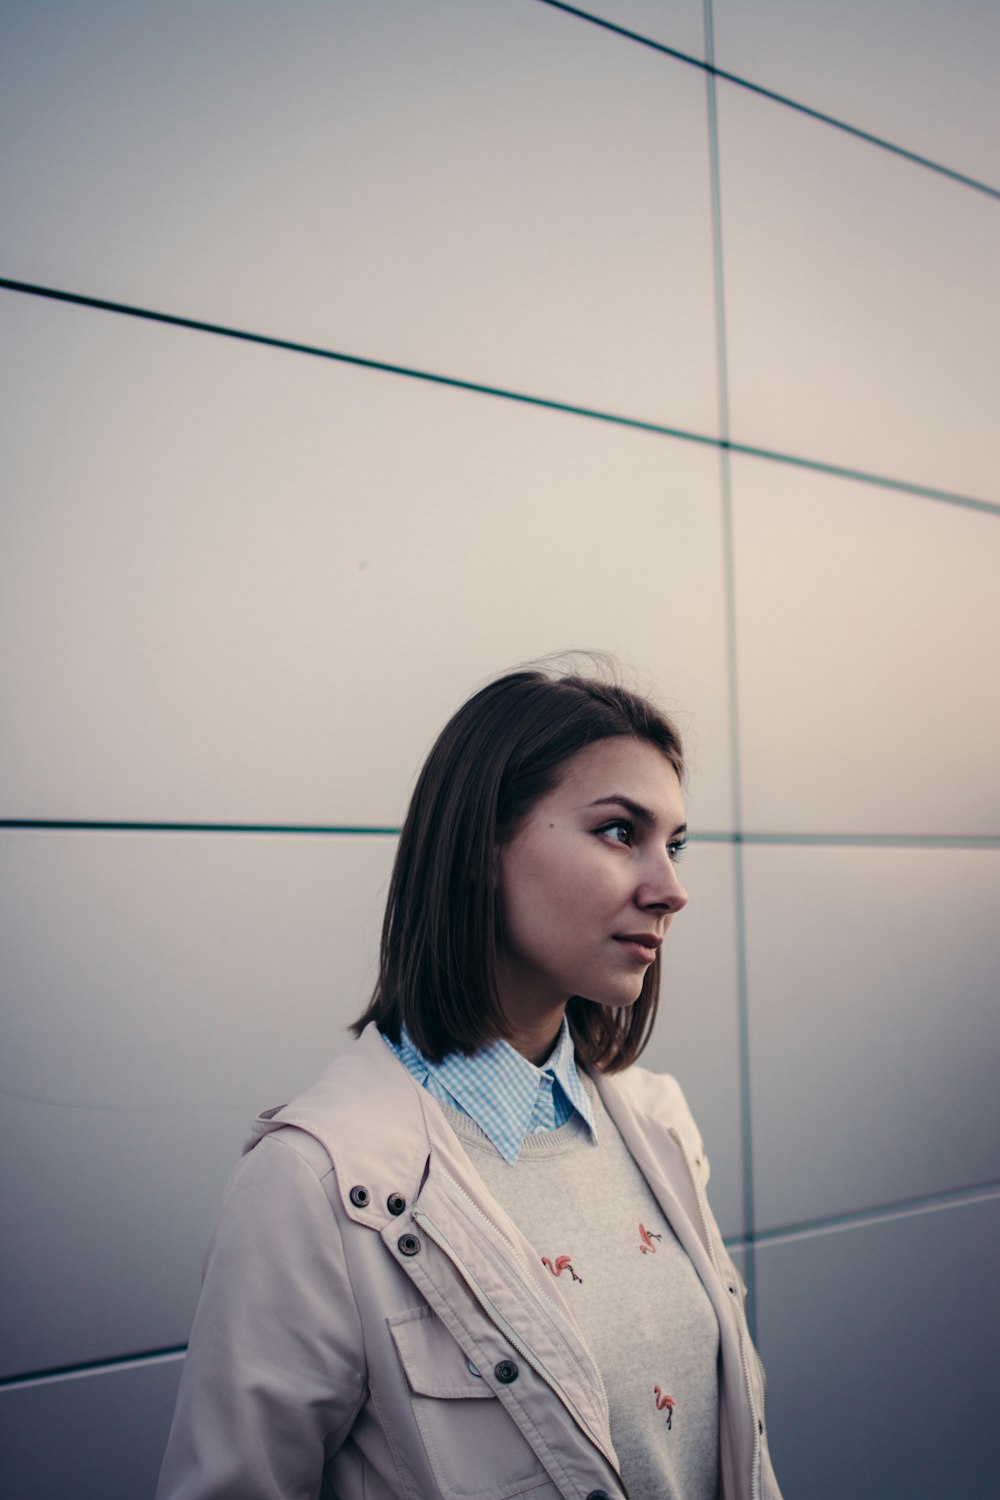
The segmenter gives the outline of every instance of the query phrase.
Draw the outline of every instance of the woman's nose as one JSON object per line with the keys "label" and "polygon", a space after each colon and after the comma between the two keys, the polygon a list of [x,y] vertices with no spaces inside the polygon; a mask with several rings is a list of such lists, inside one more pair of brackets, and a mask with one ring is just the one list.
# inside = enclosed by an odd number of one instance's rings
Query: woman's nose
{"label": "woman's nose", "polygon": [[640,904],[648,908],[658,908],[675,915],[688,903],[688,894],[679,878],[676,864],[664,852],[664,857],[642,893]]}

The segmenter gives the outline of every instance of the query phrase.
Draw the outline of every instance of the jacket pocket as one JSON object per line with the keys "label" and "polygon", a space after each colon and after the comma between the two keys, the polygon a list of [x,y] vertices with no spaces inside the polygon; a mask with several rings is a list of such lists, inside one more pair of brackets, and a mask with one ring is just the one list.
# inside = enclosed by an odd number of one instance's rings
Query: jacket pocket
{"label": "jacket pocket", "polygon": [[413,1412],[431,1469],[444,1500],[509,1500],[529,1494],[536,1500],[558,1495],[543,1467],[488,1383],[467,1359],[446,1328],[427,1306],[386,1320],[407,1381]]}

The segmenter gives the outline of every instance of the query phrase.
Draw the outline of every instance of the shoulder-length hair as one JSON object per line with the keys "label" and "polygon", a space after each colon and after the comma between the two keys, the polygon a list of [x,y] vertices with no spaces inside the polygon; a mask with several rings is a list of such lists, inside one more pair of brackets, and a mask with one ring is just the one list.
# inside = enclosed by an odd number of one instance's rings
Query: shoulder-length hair
{"label": "shoulder-length hair", "polygon": [[[357,1035],[372,1020],[388,1038],[398,1042],[403,1025],[417,1048],[433,1062],[456,1050],[469,1055],[498,1037],[512,1036],[498,995],[496,973],[504,936],[494,879],[495,849],[510,839],[541,797],[558,785],[563,764],[593,742],[612,737],[630,737],[656,746],[683,781],[684,755],[677,729],[649,700],[617,684],[575,675],[552,677],[539,670],[520,670],[492,682],[465,703],[442,730],[420,774],[401,833],[389,888],[382,932],[378,978],[370,1005],[352,1027]],[[646,973],[639,999],[630,1007],[608,1008],[576,995],[569,1000],[567,1014],[579,1061],[590,1070],[614,1072],[632,1063],[648,1041],[657,1010],[660,974],[659,954]]]}

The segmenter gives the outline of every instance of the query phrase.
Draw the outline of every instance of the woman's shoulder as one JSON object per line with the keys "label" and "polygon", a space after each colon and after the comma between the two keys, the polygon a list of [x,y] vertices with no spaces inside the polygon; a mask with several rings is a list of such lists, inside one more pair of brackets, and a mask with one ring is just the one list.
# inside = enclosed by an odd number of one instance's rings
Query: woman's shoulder
{"label": "woman's shoulder", "polygon": [[359,1039],[336,1058],[317,1082],[287,1104],[268,1109],[257,1116],[243,1156],[260,1157],[262,1143],[271,1157],[273,1147],[287,1147],[319,1178],[333,1170],[347,1216],[368,1222],[386,1201],[420,1178],[428,1153],[427,1130],[419,1088],[373,1026],[368,1027]]}
{"label": "woman's shoulder", "polygon": [[699,1130],[681,1085],[672,1074],[656,1072],[638,1065],[633,1065],[621,1071],[601,1076],[596,1082],[606,1101],[610,1092],[636,1114],[653,1120],[677,1136],[691,1159],[707,1180],[708,1168],[707,1153]]}
{"label": "woman's shoulder", "polygon": [[672,1074],[653,1071],[639,1065],[633,1065],[616,1073],[603,1075],[601,1079],[602,1088],[614,1088],[637,1110],[661,1119],[666,1123],[672,1123],[674,1119],[691,1118],[691,1112],[681,1085]]}

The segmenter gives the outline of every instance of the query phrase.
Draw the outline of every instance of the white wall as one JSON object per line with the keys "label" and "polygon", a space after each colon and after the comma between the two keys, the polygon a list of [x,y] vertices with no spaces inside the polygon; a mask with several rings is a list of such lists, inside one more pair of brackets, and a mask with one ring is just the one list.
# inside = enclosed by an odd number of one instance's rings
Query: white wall
{"label": "white wall", "polygon": [[770,1382],[771,1442],[788,1500],[995,1495],[1000,1479],[987,1396],[1000,1173],[996,918],[1000,884],[998,329],[1000,18],[978,1],[714,0],[591,0],[606,27],[536,0],[232,0],[7,4],[0,14],[0,695],[0,913],[4,1030],[0,1059],[6,1294],[0,1338],[0,1428],[12,1500],[151,1495],[212,1216],[251,1117],[315,1077],[364,1003],[394,838],[416,767],[442,720],[485,677],[521,659],[572,645],[606,647],[631,661],[686,728],[693,759],[690,907],[672,936],[662,1017],[649,1057],[684,1080],[713,1154],[716,1208],[751,1283]]}

